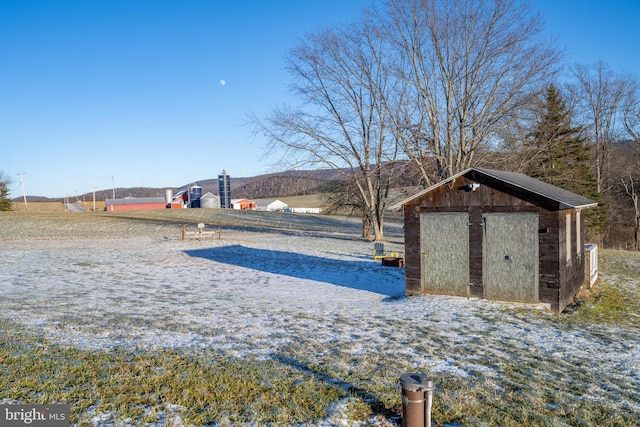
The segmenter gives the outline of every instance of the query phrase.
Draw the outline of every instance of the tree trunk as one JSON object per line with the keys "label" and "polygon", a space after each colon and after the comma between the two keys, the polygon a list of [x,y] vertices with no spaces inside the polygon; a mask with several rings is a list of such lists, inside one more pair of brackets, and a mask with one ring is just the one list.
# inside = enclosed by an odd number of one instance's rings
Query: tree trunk
{"label": "tree trunk", "polygon": [[630,197],[632,201],[634,208],[635,221],[634,222],[634,250],[640,250],[640,194],[637,192],[632,174],[630,171],[629,176],[629,180],[628,184],[623,178],[622,183],[624,187],[626,192]]}
{"label": "tree trunk", "polygon": [[640,251],[640,216],[637,215],[635,219],[635,249],[636,251]]}
{"label": "tree trunk", "polygon": [[634,192],[632,198],[634,204],[635,212],[634,236],[635,250],[640,250],[640,211],[639,198],[638,194]]}
{"label": "tree trunk", "polygon": [[362,219],[363,228],[362,231],[362,237],[366,239],[371,239],[372,222],[371,218],[368,212],[363,212]]}
{"label": "tree trunk", "polygon": [[385,240],[383,230],[383,222],[376,220],[374,220],[372,224],[374,232],[374,235],[375,241],[383,241]]}

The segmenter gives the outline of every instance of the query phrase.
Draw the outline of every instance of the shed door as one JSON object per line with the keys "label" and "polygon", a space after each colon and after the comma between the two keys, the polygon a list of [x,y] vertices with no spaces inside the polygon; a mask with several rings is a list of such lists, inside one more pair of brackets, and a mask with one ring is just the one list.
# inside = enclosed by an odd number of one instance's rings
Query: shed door
{"label": "shed door", "polygon": [[538,215],[534,213],[493,213],[483,215],[484,234],[483,279],[485,297],[491,299],[532,303],[538,303]]}
{"label": "shed door", "polygon": [[468,274],[468,264],[469,258],[468,254],[469,226],[468,213],[426,213],[421,215],[421,258],[423,290],[428,293],[450,295],[467,296]]}

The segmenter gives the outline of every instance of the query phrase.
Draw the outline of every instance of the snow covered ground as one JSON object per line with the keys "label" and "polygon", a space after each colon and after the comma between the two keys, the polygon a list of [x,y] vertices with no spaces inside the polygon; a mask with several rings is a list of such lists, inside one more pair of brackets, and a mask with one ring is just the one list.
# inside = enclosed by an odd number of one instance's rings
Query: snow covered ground
{"label": "snow covered ground", "polygon": [[269,234],[237,233],[233,238],[185,241],[162,239],[7,241],[0,248],[0,271],[2,316],[44,332],[47,336],[63,344],[94,349],[106,349],[116,346],[155,348],[162,347],[211,346],[241,355],[248,353],[268,355],[312,332],[318,345],[344,339],[352,341],[354,332],[365,338],[360,345],[373,346],[377,340],[388,341],[381,331],[368,328],[356,332],[335,324],[338,318],[351,318],[350,323],[365,325],[374,321],[382,327],[387,316],[395,317],[394,308],[404,299],[403,269],[384,267],[371,261],[371,244],[355,240],[277,236]]}
{"label": "snow covered ground", "polygon": [[332,365],[332,372],[361,370],[363,375],[377,376],[379,381],[395,381],[403,371],[425,372],[437,379],[441,376],[487,381],[487,386],[500,389],[507,365],[544,366],[535,383],[544,383],[559,402],[578,387],[583,399],[606,403],[615,410],[640,414],[640,341],[635,333],[615,326],[574,327],[557,316],[534,308],[477,300],[436,296],[404,297],[404,272],[402,268],[384,267],[371,259],[372,243],[339,235],[303,235],[235,231],[226,233],[223,239],[181,240],[174,238],[7,240],[0,242],[0,316],[61,344],[90,349],[207,347],[238,357],[251,355],[303,364],[307,366]]}

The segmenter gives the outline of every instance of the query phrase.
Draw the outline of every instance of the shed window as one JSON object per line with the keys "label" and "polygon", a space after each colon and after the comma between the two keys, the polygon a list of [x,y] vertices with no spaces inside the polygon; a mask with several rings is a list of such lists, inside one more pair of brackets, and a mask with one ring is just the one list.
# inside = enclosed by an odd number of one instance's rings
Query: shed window
{"label": "shed window", "polygon": [[569,263],[571,262],[571,257],[572,251],[571,253],[572,246],[571,241],[572,243],[571,234],[571,214],[569,213],[567,214],[566,215],[566,222],[565,220],[566,226],[565,225],[566,235],[566,239],[565,237],[566,245],[566,262]]}

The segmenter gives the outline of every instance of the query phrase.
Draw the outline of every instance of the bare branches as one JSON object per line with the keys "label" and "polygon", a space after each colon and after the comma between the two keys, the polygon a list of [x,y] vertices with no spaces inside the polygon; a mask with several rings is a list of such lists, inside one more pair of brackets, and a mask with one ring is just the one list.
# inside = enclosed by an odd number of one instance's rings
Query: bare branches
{"label": "bare branches", "polygon": [[625,97],[623,109],[623,120],[625,128],[629,135],[640,145],[640,83],[637,78],[630,78],[627,96]]}
{"label": "bare branches", "polygon": [[382,236],[381,222],[388,192],[394,176],[392,167],[399,156],[408,161],[419,174],[424,185],[429,185],[471,166],[480,152],[490,146],[522,113],[555,73],[560,54],[549,41],[541,37],[542,21],[525,3],[514,0],[388,0],[380,10],[369,9],[359,24],[313,33],[289,52],[287,66],[293,78],[292,90],[299,97],[300,106],[296,108],[279,108],[263,121],[256,120],[257,127],[269,140],[271,149],[281,151],[290,163],[296,165],[322,165],[338,170],[352,180],[373,220],[377,240]]}
{"label": "bare branches", "polygon": [[485,2],[470,0],[390,0],[390,18],[385,19],[388,34],[405,59],[402,69],[398,70],[402,79],[409,84],[416,108],[399,109],[396,123],[406,128],[398,130],[406,154],[417,164],[419,158],[434,158],[436,170],[423,176],[427,184],[448,177],[471,165],[477,152],[521,112],[555,72],[560,53],[541,37],[542,25],[540,18],[525,5],[510,0]]}
{"label": "bare branches", "polygon": [[571,69],[577,83],[570,86],[576,98],[579,113],[590,134],[590,138],[594,146],[596,177],[598,184],[598,192],[604,192],[603,184],[612,144],[622,138],[624,130],[623,125],[626,121],[623,117],[623,105],[628,104],[625,100],[633,91],[634,79],[629,76],[614,73],[607,64],[601,61],[589,66],[578,64]]}
{"label": "bare branches", "polygon": [[621,179],[622,183],[627,194],[631,199],[634,209],[634,250],[640,250],[640,189],[636,188],[636,183],[634,182],[634,178],[629,171],[628,179],[624,178]]}
{"label": "bare branches", "polygon": [[398,152],[395,136],[390,132],[385,105],[387,91],[393,91],[394,83],[388,69],[387,49],[374,22],[364,21],[348,28],[329,30],[311,35],[289,52],[287,67],[293,78],[292,89],[301,101],[301,106],[295,109],[284,107],[277,109],[263,122],[255,121],[260,130],[269,139],[271,148],[283,152],[291,164],[319,165],[337,170],[348,178],[357,190],[364,205],[365,219],[372,222],[376,240],[384,239],[382,227],[388,192],[393,178],[393,168]]}

